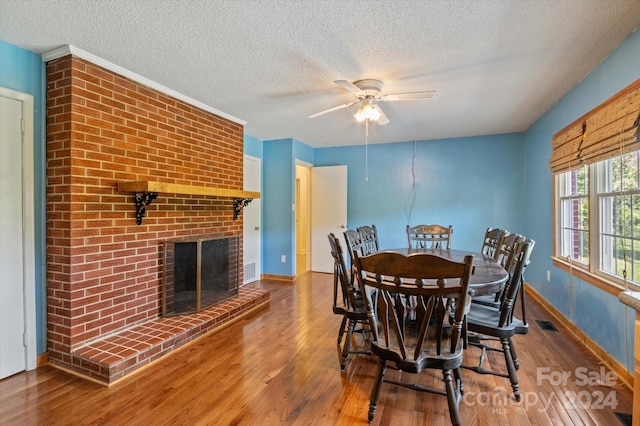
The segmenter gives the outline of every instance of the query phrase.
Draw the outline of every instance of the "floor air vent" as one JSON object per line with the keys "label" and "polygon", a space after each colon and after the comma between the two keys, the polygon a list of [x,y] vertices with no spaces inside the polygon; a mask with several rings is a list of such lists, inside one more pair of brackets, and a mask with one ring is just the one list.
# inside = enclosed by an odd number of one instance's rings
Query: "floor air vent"
{"label": "floor air vent", "polygon": [[536,320],[536,321],[540,327],[542,329],[546,331],[555,331],[557,332],[558,330],[554,325],[552,322],[544,320]]}
{"label": "floor air vent", "polygon": [[631,414],[621,413],[615,412],[615,414],[618,418],[623,426],[631,426],[632,424],[632,416]]}

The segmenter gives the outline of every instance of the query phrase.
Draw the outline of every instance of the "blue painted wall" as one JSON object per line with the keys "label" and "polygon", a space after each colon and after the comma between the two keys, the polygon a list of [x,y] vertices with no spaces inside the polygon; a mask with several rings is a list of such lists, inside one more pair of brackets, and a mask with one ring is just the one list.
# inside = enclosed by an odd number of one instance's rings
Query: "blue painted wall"
{"label": "blue painted wall", "polygon": [[[631,371],[633,367],[633,321],[635,312],[621,304],[616,297],[574,277],[553,266],[551,260],[553,239],[552,230],[552,176],[548,167],[548,160],[551,154],[551,139],[554,134],[640,77],[640,32],[636,31],[625,40],[616,50],[545,114],[526,132],[524,141],[525,153],[525,233],[537,241],[527,273],[527,280],[532,287],[603,348]],[[546,270],[551,271],[551,281],[546,281]]]}
{"label": "blue painted wall", "polygon": [[46,298],[45,255],[46,248],[45,239],[45,156],[45,110],[46,106],[45,89],[45,66],[39,55],[0,40],[0,86],[32,95],[34,99],[34,163],[35,179],[34,184],[35,230],[36,248],[35,246],[36,266],[35,276],[36,280],[37,348],[37,354],[46,353]]}
{"label": "blue painted wall", "polygon": [[262,159],[263,155],[263,147],[262,140],[249,135],[245,134],[243,139],[244,147],[244,154],[252,156],[258,158]]}
{"label": "blue painted wall", "polygon": [[321,148],[315,150],[315,166],[348,165],[348,229],[367,224],[375,224],[378,230],[380,242],[383,247],[398,247],[407,246],[405,225],[438,224],[453,226],[452,247],[479,251],[486,227],[503,227],[514,232],[524,232],[524,214],[523,135],[511,134],[453,139],[368,145],[368,181],[365,181],[365,146]]}
{"label": "blue painted wall", "polygon": [[[263,141],[263,193],[262,197],[263,215],[263,239],[262,256],[263,274],[295,276],[295,217],[293,207],[295,200],[295,165],[298,160],[313,165],[314,149],[294,139],[280,139]],[[281,262],[281,255],[286,256],[286,262]]]}

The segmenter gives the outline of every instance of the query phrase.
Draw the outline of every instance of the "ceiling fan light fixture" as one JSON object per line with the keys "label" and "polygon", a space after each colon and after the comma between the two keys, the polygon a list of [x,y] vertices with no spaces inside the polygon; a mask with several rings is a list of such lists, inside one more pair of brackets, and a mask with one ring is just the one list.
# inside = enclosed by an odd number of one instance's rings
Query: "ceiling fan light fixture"
{"label": "ceiling fan light fixture", "polygon": [[359,123],[366,120],[374,120],[374,121],[379,119],[381,114],[378,108],[370,101],[365,101],[354,116]]}

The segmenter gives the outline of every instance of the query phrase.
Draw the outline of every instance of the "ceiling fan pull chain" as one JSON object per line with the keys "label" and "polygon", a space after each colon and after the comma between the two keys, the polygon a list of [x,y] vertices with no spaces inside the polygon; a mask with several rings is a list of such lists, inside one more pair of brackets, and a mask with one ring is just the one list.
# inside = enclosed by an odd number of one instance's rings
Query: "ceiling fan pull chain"
{"label": "ceiling fan pull chain", "polygon": [[365,182],[368,182],[368,131],[369,119],[365,120]]}

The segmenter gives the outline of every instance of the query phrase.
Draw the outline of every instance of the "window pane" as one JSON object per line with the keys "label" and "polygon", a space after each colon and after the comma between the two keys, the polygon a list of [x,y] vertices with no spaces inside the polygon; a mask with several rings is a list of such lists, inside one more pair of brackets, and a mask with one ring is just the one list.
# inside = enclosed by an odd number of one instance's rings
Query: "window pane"
{"label": "window pane", "polygon": [[623,183],[623,190],[633,190],[638,188],[638,152],[634,151],[623,156],[623,162],[622,160],[623,167],[621,172]]}
{"label": "window pane", "polygon": [[578,214],[578,220],[579,228],[587,230],[589,226],[589,204],[587,198],[583,198],[576,200],[577,204]]}
{"label": "window pane", "polygon": [[587,195],[588,191],[588,179],[587,166],[582,166],[581,168],[569,171],[557,176],[560,180],[560,184],[559,188],[560,196],[583,195]]}
{"label": "window pane", "polygon": [[575,172],[576,176],[576,194],[584,195],[588,194],[588,179],[587,166],[583,166],[583,167],[579,169]]}
{"label": "window pane", "polygon": [[562,257],[569,257],[582,263],[588,263],[589,254],[588,239],[588,231],[565,229],[563,233],[562,250]]}
{"label": "window pane", "polygon": [[[600,202],[600,218],[601,225],[600,229],[601,233],[606,234],[629,237],[633,236],[632,206],[631,202],[637,197],[628,196],[613,196],[601,197]],[[640,234],[635,235],[640,236]]]}
{"label": "window pane", "polygon": [[630,279],[635,282],[640,283],[640,241],[633,241],[633,252],[631,258],[632,260],[630,266],[627,267],[627,275],[628,279]]}
{"label": "window pane", "polygon": [[616,158],[608,160],[610,166],[608,169],[610,173],[609,178],[611,182],[610,187],[610,192],[615,192],[623,190],[622,180],[622,176],[621,172],[622,168],[622,164],[621,157],[616,157]]}
{"label": "window pane", "polygon": [[619,275],[617,271],[621,270],[618,263],[619,257],[617,241],[615,236],[603,235],[601,236],[600,251],[600,267],[602,271],[615,275]]}
{"label": "window pane", "polygon": [[632,237],[631,204],[632,196],[621,196],[615,197],[614,206],[614,213],[616,225],[616,234],[621,236],[628,237]]}
{"label": "window pane", "polygon": [[562,206],[562,220],[561,224],[562,228],[567,228],[577,230],[588,230],[589,219],[588,204],[588,200],[581,198],[579,199],[575,199],[563,200],[561,204]]}
{"label": "window pane", "polygon": [[589,259],[589,233],[585,231],[577,229],[567,229],[569,228],[563,230],[562,237],[562,257],[570,257],[583,263],[588,263]]}
{"label": "window pane", "polygon": [[631,213],[631,217],[633,229],[633,236],[640,239],[640,195],[632,195],[632,206],[633,208]]}

